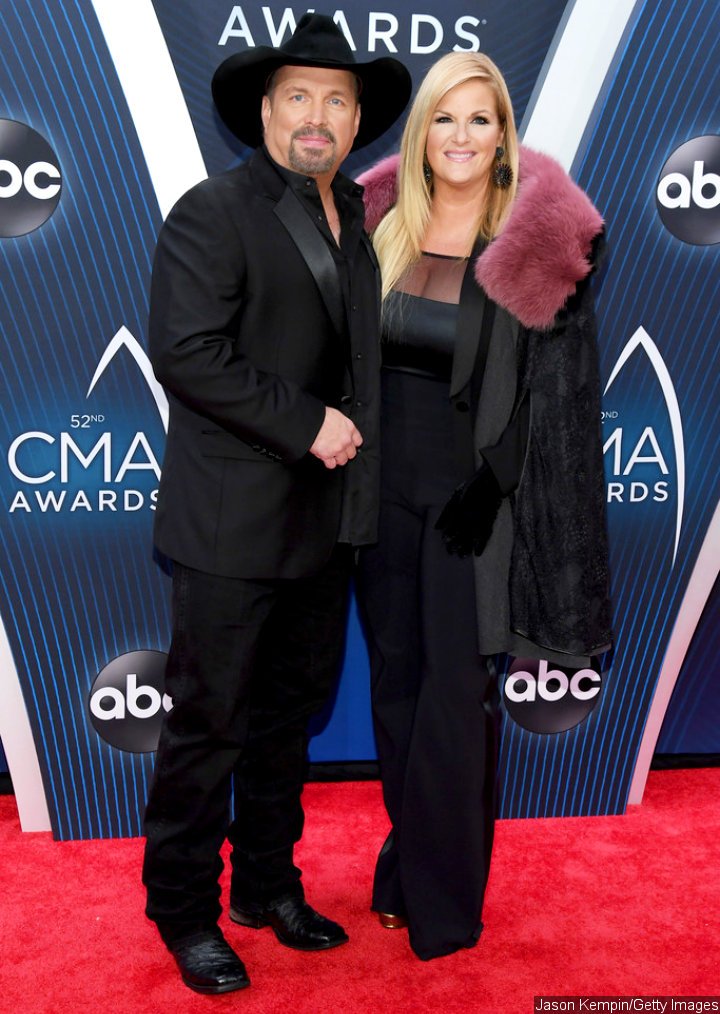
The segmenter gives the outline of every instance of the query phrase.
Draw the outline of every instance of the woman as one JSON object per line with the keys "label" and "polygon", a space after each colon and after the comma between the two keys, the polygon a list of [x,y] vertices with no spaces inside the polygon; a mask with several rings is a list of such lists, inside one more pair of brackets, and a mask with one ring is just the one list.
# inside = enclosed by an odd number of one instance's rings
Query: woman
{"label": "woman", "polygon": [[384,926],[408,925],[411,947],[425,960],[477,943],[493,838],[498,700],[492,655],[503,652],[581,666],[610,643],[598,366],[589,279],[602,234],[602,217],[554,160],[519,147],[507,87],[496,65],[481,53],[451,53],[434,64],[420,87],[403,134],[400,155],[386,160],[364,175],[367,221],[383,274],[383,461],[379,543],[361,556],[358,586],[370,648],[374,719],[384,796],[393,827],[377,862],[372,904]]}

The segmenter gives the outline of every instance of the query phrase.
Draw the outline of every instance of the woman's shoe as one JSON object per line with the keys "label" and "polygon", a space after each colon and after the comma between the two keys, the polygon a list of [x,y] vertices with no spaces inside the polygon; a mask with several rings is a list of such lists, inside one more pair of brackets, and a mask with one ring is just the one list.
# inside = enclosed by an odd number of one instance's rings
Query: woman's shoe
{"label": "woman's shoe", "polygon": [[383,928],[390,929],[397,929],[406,928],[408,924],[407,918],[404,916],[394,914],[379,912],[378,917],[380,923]]}

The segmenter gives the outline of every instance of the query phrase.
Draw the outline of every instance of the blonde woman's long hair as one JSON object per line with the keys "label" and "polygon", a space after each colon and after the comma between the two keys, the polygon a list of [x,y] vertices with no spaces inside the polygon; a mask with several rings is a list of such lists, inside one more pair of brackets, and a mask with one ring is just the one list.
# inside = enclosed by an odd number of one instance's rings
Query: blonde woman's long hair
{"label": "blonde woman's long hair", "polygon": [[381,266],[383,283],[383,300],[405,272],[420,256],[422,243],[430,221],[432,196],[431,185],[425,181],[423,170],[426,140],[433,114],[443,96],[454,87],[475,78],[487,83],[495,94],[499,119],[504,131],[505,160],[513,170],[513,182],[505,190],[490,184],[485,208],[479,211],[476,238],[492,239],[498,234],[509,214],[517,189],[518,165],[518,140],[510,97],[503,76],[492,60],[484,54],[469,52],[454,52],[444,56],[431,67],[420,86],[408,117],[401,141],[397,201],[375,229],[372,239]]}

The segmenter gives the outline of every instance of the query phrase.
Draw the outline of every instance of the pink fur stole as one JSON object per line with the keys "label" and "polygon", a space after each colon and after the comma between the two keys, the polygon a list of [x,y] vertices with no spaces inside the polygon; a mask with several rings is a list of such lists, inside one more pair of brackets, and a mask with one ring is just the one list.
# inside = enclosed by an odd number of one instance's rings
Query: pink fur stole
{"label": "pink fur stole", "polygon": [[[509,310],[524,326],[543,329],[548,328],[582,279],[588,275],[592,267],[588,258],[593,238],[602,230],[603,220],[591,201],[555,160],[545,154],[521,146],[518,192],[512,212],[503,230],[477,259],[475,265],[475,278],[492,300]],[[396,200],[396,179],[399,156],[393,155],[383,160],[362,175],[357,181],[365,187],[366,229],[371,233]]]}

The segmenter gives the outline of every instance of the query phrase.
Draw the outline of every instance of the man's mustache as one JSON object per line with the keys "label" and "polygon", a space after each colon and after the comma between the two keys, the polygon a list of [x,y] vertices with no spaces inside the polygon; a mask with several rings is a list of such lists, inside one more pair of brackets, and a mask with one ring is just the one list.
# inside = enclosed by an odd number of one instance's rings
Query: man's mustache
{"label": "man's mustache", "polygon": [[335,144],[337,139],[328,128],[320,126],[315,127],[308,126],[298,129],[291,134],[291,141],[307,136],[320,136]]}

